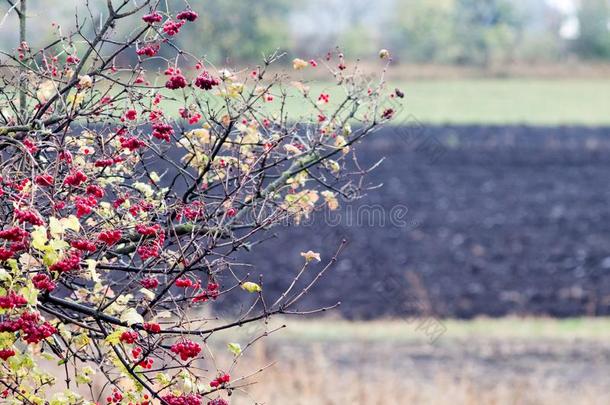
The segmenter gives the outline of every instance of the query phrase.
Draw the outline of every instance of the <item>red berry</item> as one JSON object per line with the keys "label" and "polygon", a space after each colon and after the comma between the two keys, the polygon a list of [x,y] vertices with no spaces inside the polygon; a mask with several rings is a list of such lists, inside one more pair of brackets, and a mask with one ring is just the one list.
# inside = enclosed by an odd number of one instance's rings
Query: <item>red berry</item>
{"label": "red berry", "polygon": [[179,20],[186,20],[190,22],[194,21],[198,18],[198,14],[196,12],[187,9],[177,14],[176,18]]}
{"label": "red berry", "polygon": [[185,339],[180,342],[175,344],[171,347],[171,351],[179,355],[182,360],[185,361],[189,359],[195,357],[201,352],[201,348],[199,344],[195,342],[189,340]]}
{"label": "red berry", "polygon": [[163,17],[159,13],[155,11],[155,12],[143,16],[142,19],[145,22],[149,24],[155,24],[153,23],[158,22],[162,21]]}
{"label": "red berry", "polygon": [[159,281],[155,278],[144,278],[146,279],[142,279],[140,283],[141,283],[142,286],[148,289],[156,289],[159,285]]}
{"label": "red berry", "polygon": [[127,344],[131,344],[135,343],[139,336],[137,332],[132,330],[128,330],[123,332],[120,336],[120,341]]}
{"label": "red berry", "polygon": [[159,324],[155,323],[144,323],[143,326],[144,330],[145,330],[150,333],[159,333],[161,332],[161,328]]}
{"label": "red berry", "polygon": [[122,232],[119,230],[106,230],[108,231],[103,231],[99,233],[98,238],[101,242],[103,242],[109,246],[111,246],[119,242],[122,236]]}

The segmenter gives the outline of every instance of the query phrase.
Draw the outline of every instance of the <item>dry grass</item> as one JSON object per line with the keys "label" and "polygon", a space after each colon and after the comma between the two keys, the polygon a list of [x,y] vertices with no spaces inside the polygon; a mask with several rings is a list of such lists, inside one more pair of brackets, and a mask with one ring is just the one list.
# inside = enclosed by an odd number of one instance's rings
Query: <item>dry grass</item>
{"label": "dry grass", "polygon": [[447,321],[447,332],[434,346],[417,336],[412,325],[398,321],[361,323],[321,320],[289,322],[287,330],[257,345],[243,360],[241,371],[248,372],[275,362],[274,366],[256,375],[246,392],[235,391],[231,401],[232,405],[269,404],[320,404],[324,405],[363,404],[473,404],[610,404],[610,392],[605,382],[609,366],[610,346],[604,343],[610,333],[610,322],[606,319],[578,319],[566,320],[509,318],[499,320]]}
{"label": "dry grass", "polygon": [[[402,404],[467,405],[482,404],[493,405],[524,404],[576,404],[589,405],[610,403],[610,393],[602,387],[594,385],[567,386],[547,378],[541,373],[533,376],[528,373],[523,377],[516,376],[493,384],[481,381],[477,370],[461,369],[445,370],[440,364],[437,375],[424,382],[416,369],[406,372],[389,368],[382,371],[367,369],[367,364],[362,364],[358,370],[347,370],[328,360],[322,351],[318,350],[314,356],[296,357],[289,361],[284,361],[256,377],[260,382],[248,388],[248,395],[237,392],[230,403],[234,405],[269,404],[287,404],[294,405],[317,404],[331,405],[358,404]],[[266,364],[270,359],[265,356],[258,358],[259,364]]]}

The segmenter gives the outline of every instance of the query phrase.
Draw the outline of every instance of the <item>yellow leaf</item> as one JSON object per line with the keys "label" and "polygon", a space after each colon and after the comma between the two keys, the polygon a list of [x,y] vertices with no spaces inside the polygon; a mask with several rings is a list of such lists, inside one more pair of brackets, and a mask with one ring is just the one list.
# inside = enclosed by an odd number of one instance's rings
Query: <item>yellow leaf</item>
{"label": "yellow leaf", "polygon": [[171,385],[169,384],[173,381],[167,375],[160,372],[156,375],[156,379],[159,384],[159,385],[164,386]]}
{"label": "yellow leaf", "polygon": [[37,91],[37,96],[43,103],[47,101],[57,92],[55,84],[51,80],[47,80],[43,82],[42,82],[39,87]]}
{"label": "yellow leaf", "polygon": [[308,62],[305,61],[305,60],[298,58],[296,58],[292,61],[293,65],[293,69],[298,70],[304,69],[304,68],[308,66]]}
{"label": "yellow leaf", "polygon": [[64,228],[60,222],[56,217],[50,217],[49,220],[49,228],[51,236],[56,239],[60,239],[63,234],[64,230]]}
{"label": "yellow leaf", "polygon": [[146,296],[149,300],[153,300],[155,298],[155,294],[154,292],[150,290],[145,288],[141,288],[139,291]]}
{"label": "yellow leaf", "polygon": [[80,232],[80,224],[78,219],[75,215],[71,215],[67,218],[62,218],[61,221],[62,224],[65,229],[70,229],[76,232]]}
{"label": "yellow leaf", "polygon": [[6,281],[11,279],[11,275],[3,268],[0,268],[0,281]]}
{"label": "yellow leaf", "polygon": [[70,93],[66,98],[67,103],[77,107],[81,104],[84,99],[85,95],[84,94],[80,92],[75,92],[77,93]]}
{"label": "yellow leaf", "polygon": [[118,344],[120,341],[120,337],[124,331],[124,329],[118,329],[110,334],[105,338],[105,342],[109,344],[114,345]]}
{"label": "yellow leaf", "polygon": [[339,207],[339,203],[334,192],[327,190],[321,193],[321,194],[324,198],[330,210],[335,210]]}
{"label": "yellow leaf", "polygon": [[81,333],[74,338],[74,342],[75,342],[78,348],[83,347],[87,345],[92,341],[86,333]]}
{"label": "yellow leaf", "polygon": [[162,311],[158,313],[157,313],[155,317],[154,316],[155,321],[157,319],[171,318],[172,316],[172,315],[170,311]]}
{"label": "yellow leaf", "polygon": [[33,305],[35,305],[39,302],[37,301],[38,295],[38,290],[32,286],[28,286],[21,288],[19,292],[28,302],[28,304]]}
{"label": "yellow leaf", "polygon": [[262,291],[261,287],[257,284],[252,282],[246,282],[241,285],[241,288],[248,292],[253,293]]}
{"label": "yellow leaf", "polygon": [[140,324],[144,323],[144,321],[143,317],[139,314],[135,308],[128,308],[122,312],[120,319],[121,321],[126,323],[130,326],[136,324]]}
{"label": "yellow leaf", "polygon": [[31,267],[35,267],[43,265],[42,264],[39,260],[33,257],[29,254],[25,253],[20,255],[18,263],[15,263],[15,270],[18,270],[18,265],[22,266],[24,270],[29,270]]}
{"label": "yellow leaf", "polygon": [[320,254],[310,250],[306,252],[301,252],[301,256],[304,257],[307,262],[310,262],[314,260],[321,261]]}
{"label": "yellow leaf", "polygon": [[42,226],[36,226],[31,234],[32,239],[31,246],[40,251],[44,251],[46,245],[48,241],[46,228]]}
{"label": "yellow leaf", "polygon": [[100,278],[99,275],[96,270],[97,261],[92,259],[87,259],[86,261],[88,268],[89,273],[92,281],[97,282],[95,283],[100,282]]}
{"label": "yellow leaf", "polygon": [[15,336],[13,333],[7,332],[4,332],[0,333],[0,349],[4,349],[9,348],[12,346],[15,341]]}
{"label": "yellow leaf", "polygon": [[[19,267],[18,263],[16,259],[9,259],[6,261],[14,275],[15,274],[19,271]],[[21,257],[20,258],[21,260]]]}
{"label": "yellow leaf", "polygon": [[283,146],[285,150],[289,153],[298,154],[302,151],[295,146],[291,144],[287,144]]}
{"label": "yellow leaf", "polygon": [[59,239],[52,239],[49,243],[49,247],[53,249],[53,250],[60,251],[69,248],[69,244],[63,240]]}
{"label": "yellow leaf", "polygon": [[43,263],[48,266],[50,267],[51,266],[59,261],[60,257],[58,253],[54,251],[48,251],[43,257]]}
{"label": "yellow leaf", "polygon": [[229,351],[235,355],[236,356],[240,355],[242,351],[241,345],[238,343],[228,343],[227,346]]}
{"label": "yellow leaf", "polygon": [[340,135],[335,138],[335,146],[339,149],[341,149],[344,154],[348,153],[350,149],[348,145],[347,147],[347,142],[345,138],[342,136]]}

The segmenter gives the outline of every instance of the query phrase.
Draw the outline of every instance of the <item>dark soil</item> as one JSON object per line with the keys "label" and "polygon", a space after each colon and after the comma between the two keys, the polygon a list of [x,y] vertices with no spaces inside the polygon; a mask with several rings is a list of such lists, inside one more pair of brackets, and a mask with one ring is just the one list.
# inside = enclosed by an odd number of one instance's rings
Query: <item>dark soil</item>
{"label": "dark soil", "polygon": [[384,185],[353,202],[344,202],[341,213],[329,218],[319,213],[312,225],[274,228],[278,238],[256,247],[248,258],[257,265],[252,274],[264,274],[264,291],[272,296],[284,290],[302,263],[299,253],[310,249],[320,252],[325,260],[329,260],[343,238],[350,242],[334,267],[302,303],[301,310],[342,301],[339,311],[348,318],[365,318],[423,312],[452,317],[493,316],[516,314],[566,316],[610,314],[610,128],[563,127],[549,128],[518,126],[429,126],[385,129],[359,148],[360,161],[364,166],[385,157],[383,164],[367,177],[367,183]]}

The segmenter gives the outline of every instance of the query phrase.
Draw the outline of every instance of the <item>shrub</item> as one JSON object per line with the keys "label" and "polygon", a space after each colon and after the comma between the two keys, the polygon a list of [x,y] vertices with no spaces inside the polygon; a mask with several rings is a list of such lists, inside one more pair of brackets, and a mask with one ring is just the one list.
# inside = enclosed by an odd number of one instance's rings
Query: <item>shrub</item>
{"label": "shrub", "polygon": [[[343,186],[356,184],[367,168],[350,169],[353,147],[394,114],[383,104],[391,97],[384,89],[383,73],[376,81],[367,80],[356,65],[350,66],[337,51],[318,61],[293,61],[294,69],[325,69],[345,94],[341,97],[314,91],[308,84],[269,69],[282,56],[278,51],[266,57],[260,66],[244,70],[217,69],[210,61],[179,48],[174,41],[185,24],[197,24],[200,17],[189,9],[165,10],[152,1],[109,0],[100,23],[79,18],[71,31],[55,26],[53,41],[34,50],[27,42],[25,0],[11,9],[21,21],[21,43],[14,53],[4,53],[1,72],[0,139],[0,197],[3,228],[0,232],[0,382],[5,403],[51,404],[112,403],[135,404],[222,404],[221,394],[239,386],[240,379],[208,360],[215,332],[261,322],[275,314],[300,314],[295,305],[335,260],[318,269],[312,283],[298,284],[305,269],[321,260],[315,252],[303,252],[304,264],[282,296],[263,299],[264,284],[249,277],[233,259],[234,252],[250,249],[263,239],[268,229],[287,220],[298,223],[319,209],[336,209]],[[203,314],[204,307],[229,306],[242,295],[251,296],[250,306],[227,322],[214,322]],[[313,112],[289,117],[285,106],[293,99]],[[237,361],[248,347],[233,343],[227,348]],[[136,66],[121,66],[122,55],[132,53],[139,57]],[[117,38],[118,24],[132,24],[129,37]],[[40,363],[49,359],[62,367],[63,377]],[[151,62],[166,65],[159,75],[148,70]],[[155,56],[162,49],[175,52],[172,60]],[[103,381],[104,389],[94,393],[92,381]],[[388,52],[381,52],[385,64],[389,63]],[[55,384],[67,389],[58,393]]]}

